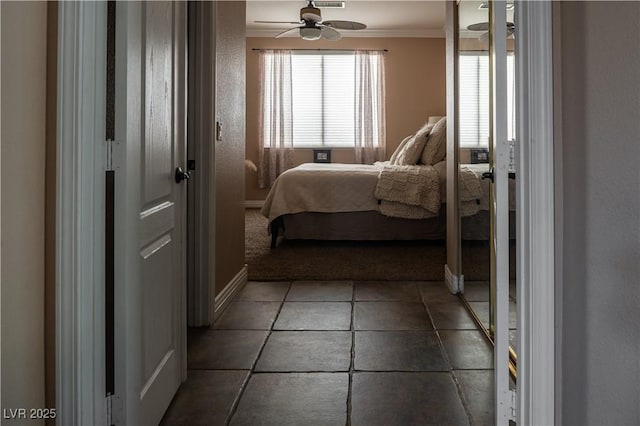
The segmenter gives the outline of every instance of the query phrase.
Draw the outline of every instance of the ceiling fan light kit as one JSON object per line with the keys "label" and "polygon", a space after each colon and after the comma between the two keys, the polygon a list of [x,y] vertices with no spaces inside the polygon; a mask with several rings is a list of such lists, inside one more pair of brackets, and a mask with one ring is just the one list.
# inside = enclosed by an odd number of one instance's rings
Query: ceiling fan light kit
{"label": "ceiling fan light kit", "polygon": [[321,29],[316,27],[301,27],[299,30],[300,36],[302,39],[312,41],[320,39],[321,35]]}

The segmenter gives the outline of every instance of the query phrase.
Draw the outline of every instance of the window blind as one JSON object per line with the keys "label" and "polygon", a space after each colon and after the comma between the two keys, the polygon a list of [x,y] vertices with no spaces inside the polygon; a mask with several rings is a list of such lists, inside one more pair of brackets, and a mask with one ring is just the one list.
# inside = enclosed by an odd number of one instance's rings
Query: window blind
{"label": "window blind", "polygon": [[461,147],[488,147],[489,129],[489,64],[487,55],[475,55],[460,55],[459,78],[459,143]]}
{"label": "window blind", "polygon": [[294,54],[292,58],[293,133],[294,146],[306,147],[321,146],[354,146],[355,100],[355,56],[351,54]]}
{"label": "window blind", "polygon": [[[489,139],[490,118],[489,111],[490,106],[489,91],[490,82],[489,69],[489,57],[485,54],[465,54],[460,56],[459,79],[460,100],[459,105],[459,142],[461,147],[487,147]],[[515,72],[514,65],[515,61],[513,55],[507,55],[507,91],[508,101],[507,105],[508,117],[508,140],[515,140]]]}

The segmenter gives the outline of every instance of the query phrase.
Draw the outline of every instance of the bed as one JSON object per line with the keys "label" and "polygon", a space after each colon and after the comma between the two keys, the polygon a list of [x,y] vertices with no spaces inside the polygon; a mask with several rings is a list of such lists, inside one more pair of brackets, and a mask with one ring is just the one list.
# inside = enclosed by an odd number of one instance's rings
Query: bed
{"label": "bed", "polygon": [[[289,170],[278,177],[267,197],[262,212],[269,220],[273,248],[279,234],[289,239],[358,240],[429,239],[443,238],[446,227],[443,212],[438,211],[437,216],[421,219],[408,219],[384,215],[380,212],[381,204],[375,193],[379,176],[384,167],[383,162],[373,165],[308,163]],[[435,169],[439,176],[444,176],[444,161]]]}
{"label": "bed", "polygon": [[[376,163],[372,165],[324,163],[306,163],[282,173],[275,181],[265,201],[261,213],[268,218],[271,238],[271,248],[275,247],[279,236],[290,239],[339,240],[442,240],[446,238],[446,163],[444,156],[446,122],[444,117],[431,117],[420,130],[403,141],[389,161]],[[463,239],[488,239],[489,219],[488,181],[480,180],[481,173],[487,170],[487,164],[461,167],[459,186],[461,198],[460,208],[463,222]]]}

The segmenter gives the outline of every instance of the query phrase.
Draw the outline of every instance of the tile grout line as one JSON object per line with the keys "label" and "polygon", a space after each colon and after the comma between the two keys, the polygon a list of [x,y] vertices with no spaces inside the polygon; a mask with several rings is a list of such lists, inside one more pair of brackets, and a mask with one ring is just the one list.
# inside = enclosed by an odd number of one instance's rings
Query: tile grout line
{"label": "tile grout line", "polygon": [[[451,360],[440,336],[440,332],[449,329],[437,329],[425,295],[420,290],[418,283],[414,282],[427,317],[431,323],[433,332],[437,340],[439,349],[444,359],[447,370],[438,372],[448,374],[453,381],[470,426],[475,424],[467,399],[463,391],[462,383],[458,380]],[[272,371],[266,371],[262,372],[256,371],[257,364],[264,352],[267,343],[275,331],[275,325],[292,290],[293,281],[289,281],[288,286],[277,312],[268,330],[265,338],[234,401],[225,421],[225,425],[229,425],[236,414],[241,401],[253,376],[265,373],[272,373]],[[351,337],[350,361],[348,371],[348,389],[346,405],[346,426],[352,426],[352,417],[353,381],[355,373],[355,342],[355,324],[356,288],[356,282],[352,280],[350,305],[351,306],[349,332]],[[397,372],[415,373],[424,371],[404,370],[367,370],[367,371],[384,373]],[[394,332],[403,330],[369,330],[375,332]],[[345,371],[328,371],[324,370],[317,373],[340,373]],[[278,371],[278,373],[301,373],[297,371]],[[404,330],[405,331],[428,332],[428,330]],[[315,373],[315,371],[303,371],[303,373]],[[315,331],[313,330],[289,330],[294,331]],[[314,330],[317,331],[326,331],[328,330]],[[461,329],[450,329],[459,331]]]}
{"label": "tile grout line", "polygon": [[433,327],[433,329],[437,338],[438,344],[442,355],[449,368],[447,372],[453,381],[458,395],[470,425],[473,425],[471,411],[463,391],[462,387],[457,378],[454,372],[453,363],[443,343],[440,335],[440,331],[445,331],[437,328],[434,320],[429,308],[429,305],[423,292],[418,288],[423,304]]}
{"label": "tile grout line", "polygon": [[251,378],[253,377],[257,363],[260,358],[269,339],[273,332],[273,328],[281,312],[287,297],[292,288],[292,282],[288,280],[288,288],[281,302],[280,307],[270,326],[266,337],[262,344],[260,349],[249,371],[249,373],[238,394],[232,405],[231,409],[225,421],[225,426],[230,425],[232,418],[236,413],[241,399],[245,392]]}
{"label": "tile grout line", "polygon": [[353,383],[353,377],[355,357],[355,328],[354,324],[355,308],[355,293],[356,281],[352,281],[351,309],[350,326],[351,341],[350,364],[348,374],[348,383],[347,406],[347,412],[346,425],[351,426],[352,405]]}

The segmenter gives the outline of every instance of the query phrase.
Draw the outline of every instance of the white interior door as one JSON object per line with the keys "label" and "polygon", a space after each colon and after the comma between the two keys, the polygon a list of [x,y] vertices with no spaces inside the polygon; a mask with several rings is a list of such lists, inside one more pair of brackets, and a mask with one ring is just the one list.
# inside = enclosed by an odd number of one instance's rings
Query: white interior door
{"label": "white interior door", "polygon": [[494,353],[496,425],[507,425],[513,417],[509,370],[509,232],[508,187],[509,150],[508,135],[507,52],[506,1],[492,1],[490,8],[490,43],[491,77],[492,135],[491,139],[493,180],[492,189],[492,257],[493,261],[492,274],[494,293]]}
{"label": "white interior door", "polygon": [[175,171],[178,166],[184,167],[185,140],[184,135],[184,108],[185,4],[181,2],[143,2],[142,7],[142,126],[142,151],[140,157],[140,249],[141,273],[140,324],[141,330],[140,355],[140,405],[139,418],[141,424],[158,424],[181,382],[185,348],[183,343],[185,270],[185,220],[186,184],[176,182]]}

